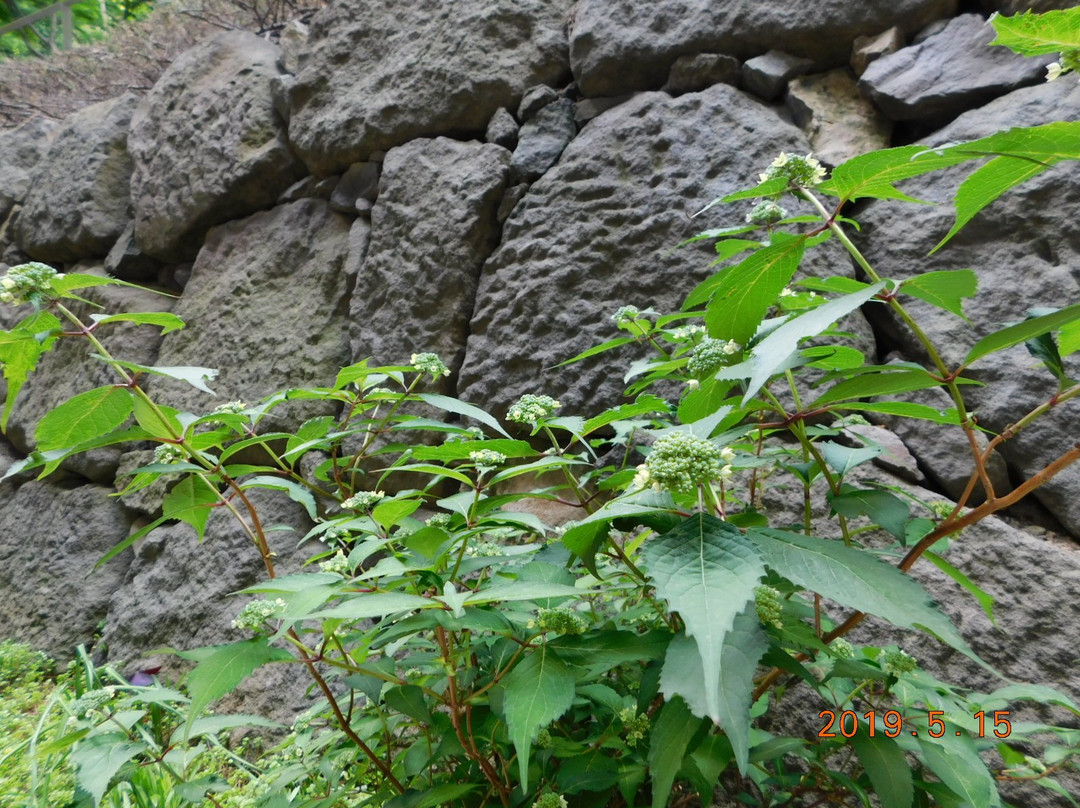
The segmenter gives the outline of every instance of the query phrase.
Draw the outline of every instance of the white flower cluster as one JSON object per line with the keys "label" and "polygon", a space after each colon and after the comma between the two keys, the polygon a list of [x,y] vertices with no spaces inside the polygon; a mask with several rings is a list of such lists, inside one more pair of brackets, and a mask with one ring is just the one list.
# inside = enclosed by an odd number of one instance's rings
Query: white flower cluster
{"label": "white flower cluster", "polygon": [[673,432],[660,437],[653,445],[645,463],[639,466],[633,483],[636,488],[651,486],[654,490],[693,492],[699,485],[730,478],[733,472],[730,461],[734,459],[734,452],[728,447],[721,449],[707,439],[698,438],[687,432]]}
{"label": "white flower cluster", "polygon": [[430,373],[435,380],[444,375],[450,375],[450,371],[437,354],[429,352],[413,354],[410,359],[411,366],[417,371],[421,373]]}
{"label": "white flower cluster", "polygon": [[917,660],[913,657],[902,650],[895,651],[883,649],[879,653],[877,659],[878,664],[888,673],[897,676],[915,671],[918,666]]}
{"label": "white flower cluster", "polygon": [[185,455],[183,451],[179,446],[172,444],[161,444],[154,449],[154,462],[160,464],[171,464],[181,462],[185,460]]}
{"label": "white flower cluster", "polygon": [[0,302],[12,305],[21,305],[25,303],[31,303],[38,307],[43,302],[55,296],[49,282],[58,275],[54,268],[38,262],[31,262],[12,267],[0,281]]}
{"label": "white flower cluster", "polygon": [[611,318],[617,325],[621,326],[629,323],[641,316],[641,312],[637,307],[630,305],[619,307]]}
{"label": "white flower cluster", "polygon": [[477,543],[468,545],[465,549],[465,555],[470,558],[491,557],[498,557],[503,555],[502,547],[497,543],[489,541],[482,541]]}
{"label": "white flower cluster", "polygon": [[445,528],[449,527],[451,520],[451,515],[444,513],[437,513],[426,520],[425,524],[430,527],[441,528]]}
{"label": "white flower cluster", "polygon": [[696,376],[710,375],[714,373],[742,350],[742,346],[733,340],[727,341],[709,338],[704,338],[695,348],[689,360],[687,368],[690,373]]}
{"label": "white flower cluster", "polygon": [[356,493],[344,500],[341,504],[342,509],[370,511],[373,507],[385,497],[384,491],[362,491]]}
{"label": "white flower cluster", "polygon": [[546,792],[537,798],[533,803],[532,808],[568,808],[568,803],[563,795],[553,792]]}
{"label": "white flower cluster", "polygon": [[746,216],[745,219],[747,223],[759,226],[765,226],[775,224],[788,216],[788,211],[772,199],[767,199],[756,204]]}
{"label": "white flower cluster", "polygon": [[507,459],[506,455],[493,450],[486,449],[478,451],[469,452],[469,460],[479,466],[487,466],[492,467],[501,465],[505,463]]}
{"label": "white flower cluster", "polygon": [[351,572],[348,559],[344,553],[339,550],[334,556],[325,561],[319,563],[320,570],[327,573],[336,574],[347,576]]}
{"label": "white flower cluster", "polygon": [[263,599],[253,600],[244,606],[232,623],[233,628],[258,631],[264,622],[277,616],[286,608],[286,603],[281,597],[271,601]]}
{"label": "white flower cluster", "polygon": [[780,177],[786,179],[789,187],[802,188],[809,188],[821,183],[826,177],[827,173],[824,167],[810,153],[804,157],[782,152],[773,162],[759,177],[762,183]]}
{"label": "white flower cluster", "polygon": [[507,413],[507,420],[518,423],[530,423],[538,421],[551,415],[561,407],[561,403],[547,395],[540,395],[526,394],[521,396],[517,402],[510,407]]}
{"label": "white flower cluster", "polygon": [[829,643],[828,648],[832,655],[839,659],[850,659],[855,657],[855,650],[851,643],[842,637],[838,637]]}
{"label": "white flower cluster", "polygon": [[669,335],[671,339],[680,341],[690,339],[700,334],[704,334],[706,330],[704,326],[698,325],[679,326],[672,330]]}
{"label": "white flower cluster", "polygon": [[1059,61],[1051,63],[1047,66],[1047,72],[1046,81],[1052,81],[1067,73],[1080,70],[1080,49],[1061,53]]}
{"label": "white flower cluster", "polygon": [[566,608],[542,608],[537,611],[536,627],[543,632],[554,632],[560,635],[579,635],[585,632],[588,627],[587,621],[575,612]]}
{"label": "white flower cluster", "polygon": [[445,438],[444,443],[453,443],[464,442],[481,439],[485,437],[483,430],[478,427],[472,426],[462,432],[452,433]]}

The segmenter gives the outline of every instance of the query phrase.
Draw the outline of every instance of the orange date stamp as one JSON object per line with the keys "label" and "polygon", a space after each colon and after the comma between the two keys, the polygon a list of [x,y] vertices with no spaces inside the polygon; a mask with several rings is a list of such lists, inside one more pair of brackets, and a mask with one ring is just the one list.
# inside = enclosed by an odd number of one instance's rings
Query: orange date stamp
{"label": "orange date stamp", "polygon": [[[926,714],[927,726],[923,729],[909,729],[904,727],[904,719],[898,711],[890,710],[880,714],[872,710],[862,714],[863,723],[855,711],[847,710],[839,712],[832,710],[823,710],[818,715],[826,724],[818,733],[818,737],[827,739],[836,738],[838,733],[845,738],[852,738],[860,729],[860,724],[869,737],[875,737],[876,731],[890,738],[896,738],[906,732],[915,737],[922,733],[934,738],[945,737],[948,729],[943,719],[944,711],[929,710]],[[1005,738],[1010,735],[1012,727],[1008,717],[1010,711],[994,711],[989,715],[984,711],[978,711],[971,716],[977,723],[978,729],[975,735],[980,738],[987,737],[987,729],[991,730],[993,737]],[[964,733],[957,729],[954,735],[959,736]],[[909,719],[908,727],[914,726]],[[881,726],[877,726],[879,717]]]}

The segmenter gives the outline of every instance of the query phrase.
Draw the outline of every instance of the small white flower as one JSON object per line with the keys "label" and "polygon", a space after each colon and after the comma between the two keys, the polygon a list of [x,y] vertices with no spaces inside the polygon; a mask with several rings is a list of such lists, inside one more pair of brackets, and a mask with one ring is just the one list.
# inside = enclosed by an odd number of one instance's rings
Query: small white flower
{"label": "small white flower", "polygon": [[342,509],[369,511],[381,500],[385,497],[384,491],[376,491],[372,492],[358,492],[341,502]]}
{"label": "small white flower", "polygon": [[1062,64],[1059,62],[1053,62],[1046,66],[1047,73],[1046,77],[1046,81],[1053,81],[1059,78],[1065,71]]}

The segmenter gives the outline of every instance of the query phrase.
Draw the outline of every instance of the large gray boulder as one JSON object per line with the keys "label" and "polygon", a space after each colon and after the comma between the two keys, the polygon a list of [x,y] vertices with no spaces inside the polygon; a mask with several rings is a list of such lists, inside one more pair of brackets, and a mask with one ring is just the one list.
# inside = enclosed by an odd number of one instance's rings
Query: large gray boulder
{"label": "large gray boulder", "polygon": [[995,35],[992,27],[978,14],[966,14],[954,18],[937,33],[917,44],[877,59],[862,74],[860,85],[884,113],[894,120],[947,120],[966,110],[974,108],[1014,89],[1039,82],[1045,75],[1046,57],[1022,57],[1002,47],[988,45]]}
{"label": "large gray boulder", "polygon": [[569,75],[564,19],[572,0],[458,0],[450,5],[440,0],[426,0],[388,5],[370,0],[343,0],[322,10],[312,21],[308,54],[293,89],[289,136],[313,174],[333,174],[377,151],[390,149],[414,138],[456,133],[483,134],[492,115],[501,107],[515,109],[526,89],[538,84],[561,85]]}
{"label": "large gray boulder", "polygon": [[[125,569],[117,567],[120,578],[109,602],[104,637],[110,662],[126,673],[161,666],[166,680],[175,678],[191,665],[172,655],[153,652],[163,648],[182,650],[245,640],[251,633],[233,628],[230,621],[253,596],[236,596],[238,591],[266,580],[268,575],[257,550],[231,514],[217,508],[208,521],[205,539],[200,543],[191,527],[185,524],[170,525],[156,530],[136,545]],[[305,706],[304,690],[310,682],[302,668],[295,665],[266,667],[247,680],[231,696],[225,710],[258,714],[287,723]],[[325,548],[314,542],[297,549],[297,543],[312,525],[303,510],[281,493],[251,491],[251,498],[258,509],[262,523],[288,529],[267,533],[271,548],[276,553],[275,568],[278,575],[301,572],[303,560]],[[112,561],[98,572],[109,572]]]}
{"label": "large gray boulder", "polygon": [[169,67],[140,104],[132,120],[129,148],[134,164],[131,186],[136,242],[142,251],[161,260],[179,261],[193,258],[208,227],[272,206],[279,195],[306,172],[288,146],[283,123],[274,110],[269,81],[280,74],[280,48],[248,32],[234,31],[216,35],[184,53]]}
{"label": "large gray boulder", "polygon": [[61,661],[70,659],[77,644],[91,645],[107,612],[110,598],[121,585],[132,554],[128,551],[90,575],[99,558],[128,535],[130,524],[121,506],[108,496],[110,489],[91,485],[68,488],[47,482],[26,482],[0,506],[0,587],[7,605],[0,612],[0,636],[26,642]]}
{"label": "large gray boulder", "polygon": [[785,102],[795,123],[805,130],[816,158],[834,167],[859,154],[890,146],[892,124],[864,98],[858,90],[855,80],[845,67],[825,73],[799,77],[790,82]]}
{"label": "large gray boulder", "polygon": [[105,256],[127,223],[130,200],[129,188],[132,164],[127,152],[128,129],[138,98],[130,92],[121,97],[89,106],[67,117],[55,135],[45,154],[31,172],[28,191],[16,227],[17,243],[24,252],[41,261],[68,262]]}
{"label": "large gray boulder", "polygon": [[203,366],[220,370],[220,376],[208,385],[218,394],[214,398],[181,382],[163,381],[151,387],[169,405],[201,413],[230,400],[252,401],[284,387],[331,384],[338,369],[349,362],[346,310],[351,280],[345,270],[350,219],[333,211],[324,200],[303,199],[210,230],[192,270],[191,278],[175,309],[189,327],[165,336],[158,364]]}
{"label": "large gray boulder", "polygon": [[660,88],[679,56],[703,52],[728,54],[744,59],[775,49],[813,59],[818,69],[846,64],[854,38],[876,33],[897,24],[909,36],[933,20],[952,14],[957,0],[868,0],[856,3],[845,0],[825,0],[813,4],[795,0],[732,0],[723,3],[712,0],[677,0],[661,3],[643,3],[636,0],[581,0],[575,9],[570,36],[571,64],[581,91],[588,96],[617,95],[631,90]]}
{"label": "large gray boulder", "polygon": [[438,139],[418,140],[389,151],[383,166],[379,196],[372,212],[371,239],[351,303],[352,345],[354,361],[371,356],[377,364],[404,363],[415,352],[435,351],[455,373],[462,363],[481,266],[499,241],[496,213],[509,175],[510,152],[498,145]]}
{"label": "large gray boulder", "polygon": [[676,245],[699,231],[741,221],[749,207],[722,207],[693,221],[687,217],[714,198],[755,183],[758,175],[781,151],[809,152],[804,135],[770,108],[725,84],[674,99],[663,93],[644,93],[592,120],[568,146],[557,164],[533,185],[505,222],[500,246],[483,268],[458,391],[466,398],[502,410],[524,392],[547,393],[560,399],[568,413],[584,408],[590,414],[620,399],[631,352],[614,352],[554,371],[552,367],[588,348],[619,335],[610,316],[623,304],[669,312],[678,310],[689,291],[708,274],[715,254],[709,245],[676,249]]}
{"label": "large gray boulder", "polygon": [[[973,268],[979,279],[978,296],[963,303],[971,323],[911,298],[902,299],[951,365],[959,363],[975,340],[1023,318],[1030,307],[1059,307],[1080,301],[1080,286],[1073,270],[1080,259],[1080,227],[1073,213],[1080,204],[1080,165],[1063,162],[1008,193],[974,218],[945,248],[929,258],[926,254],[953,224],[952,206],[913,205],[896,202],[873,202],[860,217],[865,229],[859,241],[871,263],[886,277],[902,279],[918,271]],[[1056,382],[1021,345],[977,362],[966,374],[987,383],[987,388],[966,388],[965,393],[982,426],[999,432],[1054,393]],[[1080,86],[1074,81],[1060,81],[1014,92],[960,118],[927,140],[929,145],[961,141],[1017,126],[1040,124],[1055,120],[1075,120],[1080,114]],[[1015,474],[1027,478],[1078,440],[1075,401],[1061,405],[1050,415],[999,448]],[[1080,535],[1080,500],[1074,495],[1080,485],[1080,470],[1073,466],[1036,491],[1036,495],[1074,535]],[[966,171],[957,169],[944,178],[940,174],[912,180],[901,187],[914,198],[945,202]],[[909,358],[922,358],[911,332],[894,321],[883,318],[879,324],[890,341],[906,350]]]}
{"label": "large gray boulder", "polygon": [[5,220],[14,206],[23,202],[30,187],[30,173],[45,152],[57,127],[56,122],[38,116],[12,130],[0,132],[0,221]]}

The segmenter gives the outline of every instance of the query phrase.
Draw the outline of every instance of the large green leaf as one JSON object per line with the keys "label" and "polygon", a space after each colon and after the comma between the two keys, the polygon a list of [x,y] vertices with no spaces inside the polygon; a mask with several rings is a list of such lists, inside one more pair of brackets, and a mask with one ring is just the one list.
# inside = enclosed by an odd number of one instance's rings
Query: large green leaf
{"label": "large green leaf", "polygon": [[971,159],[990,157],[994,158],[970,175],[958,190],[955,200],[957,219],[951,230],[933,250],[939,249],[968,221],[978,212],[1011,188],[1063,160],[1080,160],[1080,122],[1056,122],[1034,127],[1009,129],[977,140],[948,147],[944,152],[965,156]]}
{"label": "large green leaf", "polygon": [[941,386],[942,382],[923,369],[911,369],[907,368],[892,370],[887,366],[883,366],[873,372],[869,372],[845,379],[832,386],[810,404],[810,408],[817,408],[831,403],[853,399],[885,395],[892,395]]}
{"label": "large green leaf", "polygon": [[[753,253],[738,264],[724,270],[705,283],[687,299],[685,306],[695,306],[708,299],[705,321],[710,337],[747,344],[754,335],[770,307],[794,275],[804,254],[806,238],[776,235],[772,244]],[[695,295],[703,297],[700,301]]]}
{"label": "large green leaf", "polygon": [[849,518],[866,515],[873,522],[901,540],[905,538],[905,526],[910,516],[910,509],[906,503],[890,492],[877,489],[856,489],[845,485],[838,496],[828,496],[833,512]]}
{"label": "large green leaf", "polygon": [[49,411],[39,422],[35,431],[35,440],[39,450],[44,451],[68,447],[93,439],[110,432],[121,425],[132,412],[132,394],[128,388],[109,385],[96,388],[77,395]]}
{"label": "large green leaf", "polygon": [[883,448],[877,445],[860,447],[850,447],[831,441],[820,441],[816,444],[826,463],[832,468],[843,478],[850,470],[875,458],[882,454]]}
{"label": "large green leaf", "polygon": [[91,318],[98,325],[102,325],[121,322],[159,326],[162,335],[185,328],[186,322],[175,314],[164,312],[141,312],[139,313],[121,313],[109,315],[91,314]]}
{"label": "large green leaf", "polygon": [[211,512],[211,507],[219,501],[218,494],[211,484],[198,475],[189,475],[180,481],[163,500],[163,519],[173,519],[185,522],[195,529],[199,542],[203,540],[207,523]]}
{"label": "large green leaf", "polygon": [[779,369],[783,367],[797,350],[800,340],[815,336],[826,330],[831,324],[851,313],[870,300],[884,288],[883,282],[835,299],[788,321],[773,331],[755,347],[751,359],[752,374],[742,401],[744,407]]}
{"label": "large green leaf", "polygon": [[930,252],[931,255],[938,251],[980,211],[1013,187],[1047,170],[1051,164],[1021,158],[1001,156],[991,160],[970,174],[958,188],[954,201],[956,215],[954,223],[948,232]]}
{"label": "large green leaf", "polygon": [[962,310],[962,299],[975,296],[977,288],[977,276],[971,269],[928,272],[904,282],[900,287],[901,291],[954,314],[966,320]]}
{"label": "large green leaf", "polygon": [[492,439],[490,440],[462,441],[447,443],[437,446],[417,446],[412,448],[412,457],[421,460],[437,460],[446,461],[467,459],[471,453],[483,450],[491,450],[504,455],[508,458],[515,458],[536,456],[540,453],[525,441],[506,439]]}
{"label": "large green leaf", "polygon": [[941,739],[919,737],[917,744],[918,752],[931,771],[970,808],[998,808],[1001,804],[997,788],[991,773],[979,757],[970,739],[965,736],[952,738],[947,734]]}
{"label": "large green leaf", "polygon": [[879,730],[875,737],[871,739],[865,731],[866,726],[860,726],[852,741],[856,754],[884,808],[911,808],[914,797],[914,788],[911,768],[903,752],[898,745]]}
{"label": "large green leaf", "polygon": [[724,638],[732,629],[739,614],[753,597],[753,591],[766,571],[754,547],[737,528],[708,514],[694,514],[673,530],[649,540],[643,548],[648,574],[653,581],[658,595],[666,601],[672,610],[678,611],[685,625],[686,634],[693,638],[700,654],[704,677],[703,712],[715,722],[721,722],[727,711],[721,704],[720,684]]}
{"label": "large green leaf", "polygon": [[196,720],[208,705],[230,692],[243,680],[261,666],[273,661],[290,661],[294,657],[287,651],[271,646],[265,638],[256,638],[251,640],[178,653],[179,657],[197,662],[195,668],[187,676],[187,686],[191,699],[185,732],[190,734]]}
{"label": "large green leaf", "polygon": [[620,766],[617,760],[600,751],[593,751],[566,759],[561,764],[556,776],[556,782],[562,794],[575,794],[585,791],[602,791],[615,785],[620,778]]}
{"label": "large green leaf", "polygon": [[672,636],[666,631],[657,630],[639,634],[628,631],[607,630],[576,636],[572,635],[562,636],[549,641],[548,645],[556,650],[562,660],[569,664],[583,667],[608,669],[627,662],[658,659],[663,656]]}
{"label": "large green leaf", "polygon": [[51,312],[37,312],[23,320],[12,330],[0,333],[0,362],[7,385],[3,414],[0,420],[0,428],[6,432],[7,424],[15,401],[29,374],[35,369],[40,358],[54,347],[60,331],[60,322]]}
{"label": "large green leaf", "polygon": [[527,655],[504,680],[504,713],[510,737],[517,753],[521,788],[527,790],[531,745],[541,729],[558,718],[570,708],[574,697],[575,677],[553,650],[542,644]]}
{"label": "large green leaf", "polygon": [[[723,637],[718,680],[720,723],[729,740],[740,772],[745,774],[748,765],[751,697],[754,686],[753,677],[759,661],[768,647],[768,639],[757,616],[752,599],[736,617],[732,629]],[[705,676],[702,659],[696,644],[683,633],[670,640],[661,679],[661,690],[669,700],[676,695],[682,696],[694,714],[703,717],[708,715],[702,687]]]}
{"label": "large green leaf", "polygon": [[817,187],[819,191],[848,201],[866,197],[872,198],[917,201],[895,187],[897,182],[961,163],[970,157],[960,154],[929,151],[925,146],[911,145],[871,152],[848,160],[833,171],[831,178]]}
{"label": "large green leaf", "polygon": [[76,770],[76,789],[89,795],[95,807],[100,804],[111,781],[123,765],[138,754],[148,751],[149,747],[144,742],[131,742],[126,734],[118,733],[102,733],[88,738],[78,743],[71,752],[70,761]]}
{"label": "large green leaf", "polygon": [[648,758],[652,788],[652,808],[665,808],[676,776],[681,767],[689,744],[701,720],[695,716],[681,698],[676,697],[665,702],[652,728]]}
{"label": "large green leaf", "polygon": [[315,500],[311,491],[297,482],[279,477],[265,475],[251,478],[244,481],[241,487],[245,490],[259,488],[282,491],[292,500],[304,507],[309,517],[314,521],[318,518]]}
{"label": "large green leaf", "polygon": [[1053,313],[1026,320],[993,333],[979,340],[970,350],[963,363],[966,367],[985,356],[1027,341],[1040,335],[1059,330],[1066,325],[1080,319],[1080,304],[1074,304]]}
{"label": "large green leaf", "polygon": [[833,600],[843,606],[872,614],[901,627],[925,630],[985,667],[989,667],[975,654],[919,583],[895,567],[878,559],[867,551],[847,546],[839,542],[780,530],[751,528],[748,535],[767,564],[778,573],[800,586]]}
{"label": "large green leaf", "polygon": [[1011,16],[992,15],[989,20],[997,34],[991,45],[1001,45],[1025,56],[1047,55],[1080,48],[1080,11],[1076,8],[1068,10],[1057,10],[1040,13],[1029,11]]}
{"label": "large green leaf", "polygon": [[448,412],[472,418],[508,438],[509,435],[495,417],[476,406],[445,395],[421,393],[419,397],[429,405]]}

